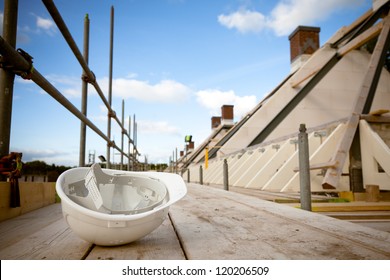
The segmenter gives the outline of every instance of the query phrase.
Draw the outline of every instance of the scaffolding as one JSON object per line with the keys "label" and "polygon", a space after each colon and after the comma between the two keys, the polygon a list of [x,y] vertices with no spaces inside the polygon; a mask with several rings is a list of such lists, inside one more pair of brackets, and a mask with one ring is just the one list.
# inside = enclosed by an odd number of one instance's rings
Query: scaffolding
{"label": "scaffolding", "polygon": [[[107,149],[106,166],[110,169],[110,149],[112,148],[118,151],[121,155],[121,168],[124,168],[123,160],[126,156],[128,160],[127,170],[135,170],[138,162],[137,157],[140,155],[137,148],[137,124],[135,121],[135,114],[133,120],[133,139],[130,135],[131,129],[131,119],[129,116],[129,127],[127,131],[124,125],[124,100],[122,103],[122,120],[119,119],[116,113],[112,108],[112,74],[114,19],[114,6],[111,7],[110,38],[109,82],[108,99],[105,96],[88,64],[89,40],[89,19],[87,14],[84,21],[84,54],[81,53],[61,15],[52,0],[41,0],[44,4],[73,53],[82,68],[82,98],[81,111],[77,108],[36,69],[33,65],[32,57],[21,49],[15,50],[18,6],[18,0],[4,0],[4,25],[3,36],[0,36],[0,52],[1,56],[0,81],[0,116],[1,120],[0,125],[0,156],[8,155],[10,147],[10,137],[12,108],[13,88],[15,75],[18,75],[25,79],[31,80],[45,91],[58,102],[81,121],[80,132],[80,147],[79,166],[85,166],[86,125],[107,142]],[[87,91],[88,83],[92,85],[100,97],[107,109],[108,115],[107,134],[103,133],[91,120],[87,118]],[[111,139],[111,119],[114,119],[121,129],[121,148]],[[128,151],[124,152],[124,135],[128,140]]]}

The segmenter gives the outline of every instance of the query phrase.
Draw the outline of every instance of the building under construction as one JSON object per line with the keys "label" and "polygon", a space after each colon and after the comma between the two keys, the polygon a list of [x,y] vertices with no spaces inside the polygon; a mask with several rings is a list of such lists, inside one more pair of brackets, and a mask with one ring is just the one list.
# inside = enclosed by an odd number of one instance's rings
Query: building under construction
{"label": "building under construction", "polygon": [[299,26],[289,35],[291,54],[291,73],[250,112],[238,122],[233,125],[233,106],[222,106],[222,117],[212,117],[212,134],[196,149],[191,151],[179,162],[185,179],[206,184],[223,184],[222,167],[225,161],[228,165],[229,185],[233,186],[281,192],[299,192],[299,167],[297,138],[300,125],[304,123],[307,128],[309,146],[311,191],[315,192],[344,191],[363,192],[366,185],[375,185],[384,191],[390,190],[390,70],[389,66],[390,26],[389,1],[373,1],[373,7],[350,25],[339,29],[323,46],[319,46],[320,27]]}

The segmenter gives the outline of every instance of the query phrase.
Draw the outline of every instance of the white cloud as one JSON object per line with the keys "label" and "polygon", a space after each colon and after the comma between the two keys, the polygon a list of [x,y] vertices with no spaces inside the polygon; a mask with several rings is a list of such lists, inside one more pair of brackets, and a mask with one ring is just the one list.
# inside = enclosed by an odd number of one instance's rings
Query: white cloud
{"label": "white cloud", "polygon": [[299,25],[312,25],[329,17],[335,10],[353,8],[364,3],[365,0],[287,0],[280,0],[272,10],[269,15],[264,15],[256,11],[252,11],[242,8],[238,11],[227,15],[219,15],[218,20],[220,23],[230,29],[234,28],[242,33],[253,32],[257,33],[265,29],[270,29],[278,36],[288,35]]}
{"label": "white cloud", "polygon": [[167,122],[163,121],[154,121],[144,120],[140,120],[138,121],[137,122],[137,129],[139,132],[151,134],[164,134],[175,135],[179,135],[179,129],[176,127],[171,125]]}
{"label": "white cloud", "polygon": [[61,151],[57,150],[45,149],[26,149],[22,148],[22,149],[13,147],[11,151],[17,151],[23,153],[22,160],[24,162],[28,162],[32,161],[39,160],[51,163],[55,161],[55,159],[61,158],[64,157],[68,157],[72,155],[69,153],[65,153]]}
{"label": "white cloud", "polygon": [[50,19],[46,19],[39,16],[36,16],[36,24],[38,28],[43,29],[47,31],[54,30],[55,28],[55,23]]}
{"label": "white cloud", "polygon": [[33,29],[35,30],[31,30],[29,27],[25,27],[22,29],[26,32],[41,33],[42,31],[51,36],[55,34],[57,30],[57,28],[53,20],[52,20],[48,18],[44,18],[33,13],[29,13],[34,17],[35,17],[36,21],[35,20],[36,28]]}
{"label": "white cloud", "polygon": [[252,95],[248,96],[237,96],[234,91],[223,91],[210,89],[196,92],[197,100],[200,105],[208,109],[209,109],[211,115],[221,115],[221,107],[224,105],[234,105],[234,115],[237,117],[241,117],[247,114],[257,103],[256,96]]}
{"label": "white cloud", "polygon": [[[183,84],[173,80],[162,80],[155,84],[151,84],[147,81],[143,81],[130,78],[119,78],[113,79],[112,86],[112,90],[113,96],[125,99],[132,98],[148,102],[153,102],[174,103],[186,101],[190,96],[192,92],[190,88]],[[63,94],[68,97],[81,97],[81,86],[82,82],[80,78],[81,77],[52,74],[46,75],[46,79],[51,83]],[[108,78],[106,77],[98,80],[99,86],[104,93],[106,93],[108,88]],[[91,85],[88,86],[88,94],[97,94],[95,88]],[[131,78],[137,74],[131,74]]]}
{"label": "white cloud", "polygon": [[230,29],[236,28],[239,32],[243,33],[254,32],[260,32],[264,28],[266,23],[264,15],[258,12],[241,9],[241,10],[235,12],[228,15],[219,15],[218,18],[219,23],[226,27]]}
{"label": "white cloud", "polygon": [[270,16],[268,19],[268,26],[279,36],[288,35],[299,25],[310,25],[327,18],[334,12],[340,9],[354,7],[363,3],[365,0],[326,0],[328,1],[319,0],[315,1],[311,0],[283,0],[285,1],[280,1],[272,11]]}
{"label": "white cloud", "polygon": [[[165,102],[163,103],[180,102],[185,101],[189,97],[191,92],[190,88],[176,81],[172,80],[163,80],[155,84],[151,84],[147,81],[143,81],[139,80],[122,78],[114,79],[112,84],[113,88],[112,91],[114,96],[124,98],[133,98],[149,102]],[[98,82],[101,88],[107,88],[108,82],[108,78],[104,78]]]}

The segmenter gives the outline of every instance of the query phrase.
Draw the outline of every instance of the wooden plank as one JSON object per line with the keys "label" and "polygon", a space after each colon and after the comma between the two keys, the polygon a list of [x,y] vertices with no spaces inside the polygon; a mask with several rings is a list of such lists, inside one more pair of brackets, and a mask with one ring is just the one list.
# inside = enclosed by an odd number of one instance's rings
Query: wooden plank
{"label": "wooden plank", "polygon": [[345,55],[349,52],[362,46],[372,39],[378,36],[383,27],[383,22],[379,22],[379,23],[365,31],[365,32],[361,34],[345,45],[343,47],[339,48],[337,53],[341,56]]}
{"label": "wooden plank", "polygon": [[193,184],[189,184],[187,196],[171,207],[171,217],[188,259],[330,259],[390,259],[390,234],[363,227],[317,214],[266,201],[245,195]]}
{"label": "wooden plank", "polygon": [[291,83],[291,87],[294,88],[295,88],[303,82],[305,81],[319,72],[322,67],[318,68],[307,75],[301,79],[297,81],[292,81]]}
{"label": "wooden plank", "polygon": [[374,14],[373,10],[371,9],[370,9],[367,11],[361,16],[357,19],[351,24],[347,27],[344,28],[343,31],[344,34],[348,34],[350,32],[354,29],[356,28],[363,23],[370,17]]}
{"label": "wooden plank", "polygon": [[382,115],[390,112],[390,110],[384,109],[380,109],[373,111],[368,114],[371,115],[376,116],[380,116]]}
{"label": "wooden plank", "polygon": [[[332,168],[336,167],[337,162],[331,161],[329,162],[314,164],[310,165],[309,169],[312,170],[328,168]],[[300,172],[299,167],[296,167],[292,170],[295,172]]]}
{"label": "wooden plank", "polygon": [[370,9],[351,24],[349,26],[341,28],[343,35],[344,36],[342,36],[335,41],[337,42],[331,42],[332,46],[337,47],[341,47],[347,43],[349,41],[345,39],[347,39],[350,37],[349,34],[350,33],[356,29],[360,27],[365,24],[365,23],[374,13],[373,9],[370,8]]}
{"label": "wooden plank", "polygon": [[[169,218],[167,218],[161,226],[153,232],[141,240],[126,245],[114,247],[107,247],[95,246],[77,237],[68,226],[63,218],[60,204],[55,204],[29,213],[13,219],[0,223],[0,259],[81,259],[85,258],[92,259],[186,259]],[[94,248],[89,252],[92,247]]]}
{"label": "wooden plank", "polygon": [[[72,260],[81,260],[89,250],[92,244],[85,241],[76,236],[68,226],[63,218],[52,223],[29,235],[17,242],[0,250],[0,259],[4,260],[8,259],[17,260],[15,259],[30,260],[40,260],[44,259],[55,260],[65,259]],[[30,223],[26,222],[27,227]]]}
{"label": "wooden plank", "polygon": [[390,116],[386,116],[368,115],[362,115],[361,114],[360,119],[363,119],[370,123],[390,123]]}
{"label": "wooden plank", "polygon": [[[359,202],[348,202],[346,203],[313,203],[312,208],[312,212],[351,212],[372,211],[390,211],[390,202],[377,202],[373,203]],[[299,203],[293,203],[291,204],[284,204],[297,208],[301,207]]]}
{"label": "wooden plank", "polygon": [[[390,234],[374,230],[294,208],[265,201],[254,197],[193,184],[188,184],[188,196],[171,206],[170,214],[172,223],[167,218],[160,227],[143,239],[128,245],[113,247],[94,247],[87,259],[184,259],[184,254],[179,250],[180,245],[172,226],[173,225],[188,259],[356,259],[390,259]],[[90,251],[91,245],[77,237],[66,224],[63,217],[46,225],[40,224],[42,229],[26,233],[16,241],[0,250],[0,259],[83,259]],[[40,219],[28,219],[27,213],[10,224],[16,225],[23,219],[24,225],[20,229],[36,228]],[[49,216],[47,211],[40,211],[42,220]],[[49,210],[56,209],[48,206]]]}
{"label": "wooden plank", "polygon": [[0,223],[0,250],[15,243],[16,243],[30,235],[31,235],[45,227],[63,218],[62,217],[61,204],[53,204],[42,208],[38,209],[12,219],[6,220]]}
{"label": "wooden plank", "polygon": [[[382,190],[390,190],[390,150],[389,145],[382,137],[386,138],[386,134],[382,134],[381,131],[375,132],[371,126],[365,121],[361,119],[359,130],[360,142],[363,148],[361,152],[364,183],[366,190],[366,201],[368,198],[367,187],[370,185],[377,185]],[[377,169],[381,166],[382,172]],[[379,198],[379,192],[378,194],[378,200]]]}
{"label": "wooden plank", "polygon": [[160,227],[145,237],[137,241],[122,246],[112,247],[95,246],[87,257],[88,260],[104,260],[108,259],[113,260],[184,260],[185,258],[178,239],[169,218],[167,218]]}

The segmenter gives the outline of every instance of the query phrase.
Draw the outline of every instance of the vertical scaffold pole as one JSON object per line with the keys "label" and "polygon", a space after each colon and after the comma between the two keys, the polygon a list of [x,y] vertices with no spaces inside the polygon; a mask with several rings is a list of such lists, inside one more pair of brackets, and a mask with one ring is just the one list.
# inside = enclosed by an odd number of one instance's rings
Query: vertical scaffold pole
{"label": "vertical scaffold pole", "polygon": [[199,167],[199,181],[200,185],[203,185],[203,168],[201,164]]}
{"label": "vertical scaffold pole", "polygon": [[131,159],[130,161],[131,157],[131,118],[129,115],[128,120],[128,133],[129,137],[128,142],[128,165],[127,170],[130,171],[131,169]]}
{"label": "vertical scaffold pole", "polygon": [[311,211],[311,195],[310,176],[309,153],[308,137],[305,124],[301,124],[299,129],[298,140],[299,165],[300,189],[301,209],[308,210],[306,211]]}
{"label": "vertical scaffold pole", "polygon": [[[15,74],[0,67],[0,157],[9,154],[10,150],[11,119],[12,117],[12,106],[14,82]],[[18,0],[5,0],[4,3],[3,28],[3,36],[4,40],[8,43],[14,48],[16,44],[17,26],[18,4]]]}
{"label": "vertical scaffold pole", "polygon": [[[111,109],[112,107],[112,84],[113,62],[113,43],[114,15],[114,8],[115,7],[111,6],[110,27],[110,38],[109,69],[109,79],[108,98],[108,102]],[[107,135],[108,138],[111,139],[111,120],[113,112],[114,111],[109,111],[108,114]],[[110,168],[110,150],[111,146],[109,142],[107,145],[107,168]]]}
{"label": "vertical scaffold pole", "polygon": [[178,150],[176,146],[175,153],[175,163],[176,161],[175,168],[175,172],[177,175],[178,171]]}
{"label": "vertical scaffold pole", "polygon": [[137,115],[133,114],[133,160],[133,170],[136,171],[137,169],[136,162],[137,164],[137,146],[136,135],[137,137],[136,128],[136,116]]}
{"label": "vertical scaffold pole", "polygon": [[[122,114],[121,118],[122,126],[124,126],[124,111],[125,103],[123,99],[122,101]],[[121,150],[124,151],[124,138],[125,132],[126,131],[122,130],[121,139]],[[122,151],[121,153],[121,157],[120,170],[123,170],[123,163],[124,155]]]}
{"label": "vertical scaffold pole", "polygon": [[175,153],[173,150],[172,155],[172,173],[175,173],[176,171],[176,166],[175,157]]}
{"label": "vertical scaffold pole", "polygon": [[223,166],[223,178],[224,190],[228,191],[229,189],[228,168],[228,166],[227,159],[224,159]]}
{"label": "vertical scaffold pole", "polygon": [[[80,123],[80,139],[79,162],[79,166],[81,167],[85,166],[86,136],[86,125],[82,120]],[[90,23],[88,14],[85,15],[84,22],[84,31],[83,52],[83,56],[87,64],[89,59],[89,29]],[[82,92],[81,111],[83,115],[87,116],[87,102],[88,88],[87,75],[84,69],[83,71],[82,76]]]}

